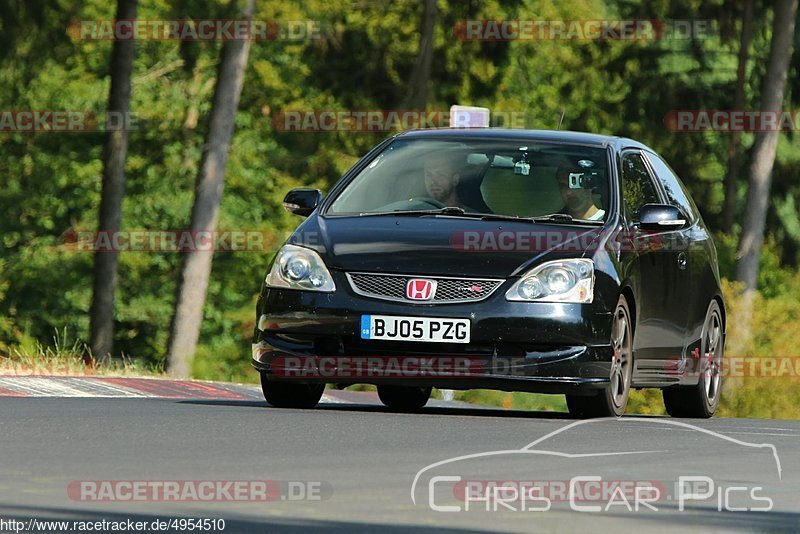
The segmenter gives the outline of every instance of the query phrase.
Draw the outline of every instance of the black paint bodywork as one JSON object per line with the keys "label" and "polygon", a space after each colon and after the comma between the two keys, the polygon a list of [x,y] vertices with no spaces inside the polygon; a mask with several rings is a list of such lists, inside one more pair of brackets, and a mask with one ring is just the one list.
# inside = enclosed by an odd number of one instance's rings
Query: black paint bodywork
{"label": "black paint bodywork", "polygon": [[[697,383],[697,375],[684,372],[698,351],[705,313],[712,299],[716,299],[725,315],[714,243],[700,216],[682,228],[657,232],[641,230],[627,220],[621,207],[620,158],[625,151],[634,150],[646,156],[653,150],[631,139],[572,132],[479,129],[407,131],[384,141],[361,159],[334,187],[319,207],[302,223],[287,242],[311,248],[320,254],[335,280],[336,292],[324,293],[262,287],[257,306],[257,323],[253,345],[253,365],[272,379],[281,379],[270,373],[270,364],[277,356],[454,355],[480,359],[486,368],[499,367],[500,371],[473,378],[421,378],[416,380],[373,377],[357,382],[423,385],[455,389],[487,388],[503,390],[580,394],[608,385],[613,354],[610,344],[612,314],[621,294],[625,293],[634,319],[634,387],[659,387]],[[444,215],[425,217],[380,216],[376,217],[329,216],[324,213],[341,188],[395,138],[459,139],[466,138],[576,144],[607,149],[611,188],[608,217],[602,227],[466,219]],[[411,304],[376,300],[355,294],[343,273],[354,271],[364,272],[499,278],[507,280],[486,301],[466,304]],[[590,304],[569,304],[510,302],[505,299],[506,290],[526,271],[540,262],[567,257],[593,258],[595,267],[594,301]],[[471,318],[472,335],[470,344],[404,343],[359,339],[360,315],[371,314]],[[590,247],[578,251],[566,245],[553,250],[470,252],[454,249],[451,242],[453,232],[470,231],[572,232]],[[664,190],[658,192],[667,204]]]}

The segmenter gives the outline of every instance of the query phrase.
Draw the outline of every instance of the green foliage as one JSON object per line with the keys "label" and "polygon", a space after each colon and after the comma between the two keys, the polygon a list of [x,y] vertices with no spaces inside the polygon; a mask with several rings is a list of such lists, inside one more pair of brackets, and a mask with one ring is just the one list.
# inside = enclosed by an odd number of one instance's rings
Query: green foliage
{"label": "green foliage", "polygon": [[144,376],[161,374],[164,370],[156,366],[143,365],[141,361],[127,358],[115,359],[94,360],[87,345],[76,338],[71,340],[68,332],[66,328],[60,331],[56,330],[49,343],[43,343],[24,335],[19,344],[6,355],[0,356],[0,374],[8,376],[98,376],[102,375],[125,376]]}

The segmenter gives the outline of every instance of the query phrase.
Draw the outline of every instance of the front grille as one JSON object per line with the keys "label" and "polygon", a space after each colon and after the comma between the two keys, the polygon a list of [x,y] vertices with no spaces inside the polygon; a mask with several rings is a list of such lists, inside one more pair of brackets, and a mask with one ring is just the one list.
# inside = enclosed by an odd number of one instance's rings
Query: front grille
{"label": "front grille", "polygon": [[348,275],[351,285],[355,291],[363,295],[382,297],[401,300],[405,299],[405,289],[408,278],[401,276],[382,276],[357,273],[353,273]]}
{"label": "front grille", "polygon": [[[421,304],[477,302],[486,299],[502,284],[504,280],[443,277],[427,277],[416,275],[401,275],[366,273],[345,273],[353,290],[360,295],[378,299]],[[415,300],[406,298],[406,286],[409,280],[421,278],[436,281],[436,290],[431,300]]]}

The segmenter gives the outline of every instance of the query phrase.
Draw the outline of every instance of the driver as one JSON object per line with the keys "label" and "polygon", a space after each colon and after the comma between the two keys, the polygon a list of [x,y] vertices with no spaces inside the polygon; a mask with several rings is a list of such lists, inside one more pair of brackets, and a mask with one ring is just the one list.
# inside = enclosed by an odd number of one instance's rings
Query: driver
{"label": "driver", "polygon": [[563,213],[571,215],[574,219],[593,220],[602,220],[605,214],[605,210],[598,208],[595,204],[591,188],[580,188],[574,189],[569,187],[569,177],[571,173],[583,174],[586,170],[575,168],[559,168],[556,175],[562,199],[565,205]]}
{"label": "driver", "polygon": [[439,152],[430,154],[424,163],[424,178],[426,191],[430,197],[440,202],[445,206],[455,206],[464,207],[459,197],[457,189],[460,180],[460,176],[457,164],[451,155]]}

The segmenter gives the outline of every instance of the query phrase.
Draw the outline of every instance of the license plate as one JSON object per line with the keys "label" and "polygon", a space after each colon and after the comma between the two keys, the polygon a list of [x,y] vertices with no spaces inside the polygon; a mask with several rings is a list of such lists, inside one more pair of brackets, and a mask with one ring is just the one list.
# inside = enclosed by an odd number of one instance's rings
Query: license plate
{"label": "license plate", "polygon": [[470,343],[470,319],[434,318],[411,317],[401,316],[361,315],[361,339],[368,339],[452,343]]}

